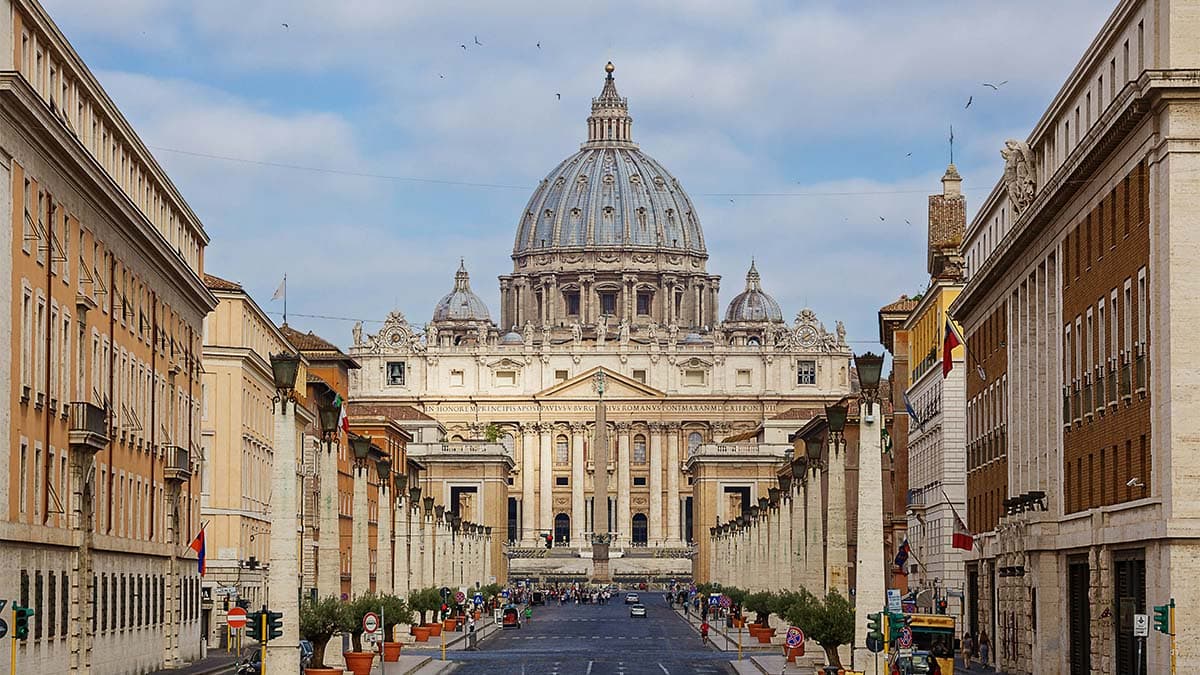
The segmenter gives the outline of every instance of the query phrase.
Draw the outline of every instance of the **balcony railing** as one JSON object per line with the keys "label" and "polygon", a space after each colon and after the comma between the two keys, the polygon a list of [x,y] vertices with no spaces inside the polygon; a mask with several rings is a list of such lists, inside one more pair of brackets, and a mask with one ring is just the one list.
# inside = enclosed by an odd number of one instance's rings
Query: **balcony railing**
{"label": "balcony railing", "polygon": [[1094,408],[1093,403],[1093,391],[1091,383],[1086,380],[1082,390],[1082,416],[1086,418],[1092,418]]}
{"label": "balcony railing", "polygon": [[1107,398],[1106,382],[1104,366],[1100,365],[1095,368],[1096,373],[1095,378],[1096,383],[1095,394],[1095,410],[1099,413],[1103,414],[1106,406]]}
{"label": "balcony railing", "polygon": [[73,450],[88,449],[99,452],[109,444],[108,429],[108,423],[106,411],[101,407],[86,401],[78,401],[70,404],[69,441]]}
{"label": "balcony railing", "polygon": [[1124,362],[1120,369],[1120,392],[1122,397],[1128,398],[1132,396],[1131,383],[1131,364],[1127,354]]}
{"label": "balcony railing", "polygon": [[436,455],[469,455],[502,454],[512,456],[512,452],[502,443],[482,441],[455,442],[411,444],[406,447],[409,455],[419,456]]}
{"label": "balcony railing", "polygon": [[1134,363],[1135,369],[1135,377],[1136,389],[1140,392],[1144,392],[1147,386],[1147,360],[1144,345],[1139,345]]}
{"label": "balcony railing", "polygon": [[1066,426],[1070,425],[1072,417],[1071,412],[1069,387],[1064,385],[1062,392],[1062,424]]}
{"label": "balcony railing", "polygon": [[168,480],[186,481],[191,475],[191,457],[188,449],[180,446],[165,446],[164,450],[166,457],[166,464],[164,470],[164,477]]}

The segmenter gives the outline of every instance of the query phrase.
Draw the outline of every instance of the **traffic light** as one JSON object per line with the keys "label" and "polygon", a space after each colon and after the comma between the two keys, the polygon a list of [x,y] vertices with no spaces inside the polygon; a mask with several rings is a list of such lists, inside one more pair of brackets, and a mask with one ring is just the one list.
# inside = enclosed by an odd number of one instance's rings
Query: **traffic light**
{"label": "traffic light", "polygon": [[553,535],[549,533],[544,534],[545,548],[547,549],[551,549],[553,545]]}
{"label": "traffic light", "polygon": [[939,599],[936,604],[937,613],[943,615],[947,614],[947,608],[948,602],[944,599]]}
{"label": "traffic light", "polygon": [[282,612],[270,611],[266,611],[267,629],[267,640],[275,639],[282,637],[283,633],[282,619],[283,615]]}
{"label": "traffic light", "polygon": [[1153,618],[1155,630],[1168,635],[1173,635],[1173,610],[1175,606],[1173,597],[1168,605],[1156,606],[1153,607],[1154,618]]}
{"label": "traffic light", "polygon": [[900,636],[903,629],[909,625],[911,618],[902,613],[896,613],[890,612],[887,614],[888,622],[888,642],[893,643],[897,641]]}
{"label": "traffic light", "polygon": [[29,619],[35,615],[35,611],[31,608],[14,603],[13,608],[15,622],[14,631],[14,638],[23,640],[27,638],[29,633]]}
{"label": "traffic light", "polygon": [[882,612],[877,612],[868,614],[868,620],[867,627],[868,629],[867,638],[879,641],[883,641],[882,628]]}
{"label": "traffic light", "polygon": [[247,614],[246,635],[255,640],[263,641],[263,631],[264,611],[255,611]]}

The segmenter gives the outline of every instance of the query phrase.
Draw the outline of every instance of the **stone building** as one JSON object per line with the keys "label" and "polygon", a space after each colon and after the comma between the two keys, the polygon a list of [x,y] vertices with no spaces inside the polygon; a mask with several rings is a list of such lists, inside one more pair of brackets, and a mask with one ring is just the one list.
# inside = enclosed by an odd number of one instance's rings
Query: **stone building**
{"label": "stone building", "polygon": [[[907,558],[902,565],[896,565],[899,548],[907,538],[908,498],[908,437],[911,424],[908,413],[894,415],[889,432],[892,449],[890,461],[884,463],[890,466],[891,493],[885,496],[885,504],[890,504],[891,509],[886,509],[885,535],[892,544],[884,549],[892,555],[887,562],[891,570],[891,588],[908,589],[909,564]],[[902,294],[896,301],[881,308],[878,313],[880,342],[892,356],[892,370],[889,378],[892,409],[905,412],[905,400],[910,383],[909,352],[910,336],[904,325],[917,302]]]}
{"label": "stone building", "polygon": [[[543,179],[519,219],[511,274],[500,277],[500,324],[472,289],[465,265],[458,269],[451,292],[436,305],[430,322],[422,328],[394,311],[376,334],[364,335],[357,326],[350,354],[364,366],[352,374],[351,399],[357,405],[408,405],[432,419],[409,449],[424,464],[453,459],[459,478],[423,476],[425,493],[458,510],[482,502],[490,490],[461,465],[465,457],[486,456],[488,485],[501,488],[496,506],[483,509],[481,524],[494,527],[496,547],[509,540],[514,570],[588,576],[589,534],[598,529],[615,531],[614,574],[688,574],[696,528],[710,526],[717,514],[699,511],[693,477],[684,466],[689,457],[735,446],[741,455],[766,455],[781,463],[790,449],[787,433],[770,425],[771,418],[794,407],[817,407],[850,391],[850,354],[840,322],[832,333],[807,309],[789,326],[752,263],[742,292],[728,305],[722,321],[718,309],[719,278],[706,272],[707,253],[698,215],[677,179],[633,143],[626,100],[618,95],[610,63],[600,96],[593,100],[584,144]],[[602,370],[608,377],[609,467],[594,467],[590,458],[595,402],[593,375]],[[592,477],[597,469],[610,471],[610,524],[592,523]],[[775,481],[771,472],[761,479],[740,479],[737,508],[746,508]],[[559,549],[546,559],[529,555],[549,533]]]}
{"label": "stone building", "polygon": [[19,673],[144,673],[197,657],[201,650],[202,619],[201,586],[195,556],[185,547],[200,528],[200,486],[195,467],[200,457],[201,323],[216,301],[202,281],[206,233],[200,221],[45,10],[35,0],[5,0],[0,7],[0,97],[1,213],[5,214],[0,259],[0,307],[0,389],[10,393],[0,416],[0,562],[0,598],[35,609],[28,640],[0,639],[0,662],[8,663],[14,649]]}
{"label": "stone building", "polygon": [[[970,352],[980,360],[985,377],[967,376],[967,496],[971,530],[979,534],[977,549],[967,564],[967,624],[990,635],[998,668],[1011,673],[1138,673],[1133,617],[1174,599],[1178,673],[1200,669],[1196,607],[1200,605],[1200,542],[1192,525],[1198,513],[1196,456],[1200,456],[1200,423],[1194,414],[1200,309],[1193,252],[1198,238],[1196,190],[1200,68],[1200,9],[1195,2],[1121,1],[1027,138],[1005,143],[1006,171],[969,226],[964,242],[968,282],[950,310],[965,329]],[[1162,673],[1171,670],[1171,639],[1153,630],[1145,641],[1143,672]]]}

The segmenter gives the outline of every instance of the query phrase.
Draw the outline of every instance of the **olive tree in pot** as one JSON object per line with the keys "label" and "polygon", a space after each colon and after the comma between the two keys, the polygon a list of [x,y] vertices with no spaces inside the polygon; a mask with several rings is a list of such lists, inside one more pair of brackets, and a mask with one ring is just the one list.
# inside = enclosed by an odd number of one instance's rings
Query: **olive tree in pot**
{"label": "olive tree in pot", "polygon": [[374,652],[362,650],[362,626],[365,615],[370,612],[379,613],[380,599],[373,593],[368,592],[354,600],[343,604],[341,626],[342,630],[349,633],[352,639],[352,651],[343,654],[348,668],[357,675],[369,675],[374,656]]}
{"label": "olive tree in pot", "polygon": [[342,612],[341,601],[331,596],[320,600],[305,599],[300,608],[299,619],[299,633],[301,638],[309,641],[313,647],[312,662],[305,672],[313,675],[324,673],[334,674],[341,673],[341,669],[326,667],[323,661],[328,640],[341,628]]}
{"label": "olive tree in pot", "polygon": [[842,645],[850,644],[854,637],[854,609],[850,602],[836,591],[832,591],[822,600],[806,590],[802,588],[789,606],[780,613],[792,624],[801,628],[809,639],[816,641],[824,650],[830,666],[842,666],[838,649]]}
{"label": "olive tree in pot", "polygon": [[378,599],[380,605],[381,619],[384,631],[384,661],[395,662],[399,660],[401,649],[401,643],[393,641],[396,627],[400,624],[407,624],[412,622],[412,613],[404,600],[393,595],[382,595]]}

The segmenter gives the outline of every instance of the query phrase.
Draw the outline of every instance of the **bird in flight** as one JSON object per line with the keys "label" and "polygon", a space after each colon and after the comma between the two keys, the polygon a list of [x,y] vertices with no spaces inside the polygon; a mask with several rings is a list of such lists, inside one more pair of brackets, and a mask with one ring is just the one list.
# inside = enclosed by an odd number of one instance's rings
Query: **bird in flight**
{"label": "bird in flight", "polygon": [[966,109],[970,107],[973,101],[973,96],[969,96],[969,98],[964,109]]}
{"label": "bird in flight", "polygon": [[911,225],[911,222],[907,219],[905,219],[906,224]]}
{"label": "bird in flight", "polygon": [[289,24],[287,23],[281,23],[281,26],[285,28],[286,29],[290,28]]}
{"label": "bird in flight", "polygon": [[446,78],[445,77],[443,74],[439,74],[439,78],[442,79]]}
{"label": "bird in flight", "polygon": [[885,222],[885,218],[882,216],[879,217],[879,218],[881,222]]}
{"label": "bird in flight", "polygon": [[467,48],[466,44],[460,44],[460,46],[463,50],[467,50]]}
{"label": "bird in flight", "polygon": [[561,93],[556,93],[556,96],[558,100],[561,100]]}
{"label": "bird in flight", "polygon": [[477,36],[474,36],[474,44],[478,45],[479,46],[484,46],[482,45],[484,44],[479,41]]}
{"label": "bird in flight", "polygon": [[906,157],[910,157],[912,156],[912,152],[910,152],[906,154]]}
{"label": "bird in flight", "polygon": [[539,49],[541,49],[540,41],[538,42],[537,42],[535,46]]}
{"label": "bird in flight", "polygon": [[1001,87],[1008,83],[1008,79],[997,84],[987,83],[988,82],[982,83],[982,86],[989,87],[996,91]]}

